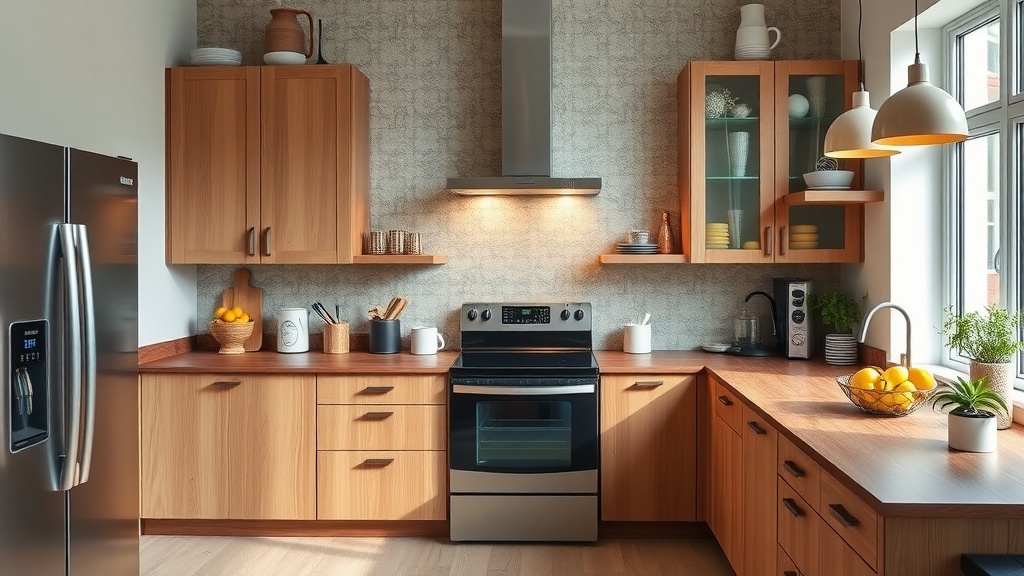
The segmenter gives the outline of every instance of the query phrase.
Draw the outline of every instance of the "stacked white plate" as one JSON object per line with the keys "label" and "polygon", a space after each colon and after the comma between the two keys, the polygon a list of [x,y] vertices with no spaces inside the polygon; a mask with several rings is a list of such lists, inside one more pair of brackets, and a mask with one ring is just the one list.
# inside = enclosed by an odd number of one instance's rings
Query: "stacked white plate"
{"label": "stacked white plate", "polygon": [[241,66],[242,56],[240,52],[234,49],[210,47],[208,48],[198,48],[191,51],[191,64],[197,66]]}
{"label": "stacked white plate", "polygon": [[616,245],[618,253],[627,254],[656,254],[658,249],[657,244],[645,243],[620,243]]}
{"label": "stacked white plate", "polygon": [[718,223],[712,222],[706,224],[705,249],[728,249],[730,244],[730,238],[729,227],[727,223]]}
{"label": "stacked white plate", "polygon": [[819,244],[819,237],[816,225],[790,225],[789,242],[789,248],[797,250],[808,249],[817,249]]}
{"label": "stacked white plate", "polygon": [[858,363],[858,344],[855,338],[849,334],[827,334],[825,345],[826,362],[835,365],[852,365]]}

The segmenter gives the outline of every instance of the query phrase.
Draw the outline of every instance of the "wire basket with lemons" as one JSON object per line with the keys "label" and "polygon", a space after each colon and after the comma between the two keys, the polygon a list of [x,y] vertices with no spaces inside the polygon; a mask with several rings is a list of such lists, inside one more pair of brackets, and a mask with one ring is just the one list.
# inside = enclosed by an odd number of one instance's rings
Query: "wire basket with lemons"
{"label": "wire basket with lemons", "polygon": [[889,416],[907,416],[927,402],[937,389],[934,378],[929,371],[923,368],[898,365],[885,369],[874,366],[865,367],[853,374],[837,377],[837,383],[849,399],[861,410],[870,414]]}

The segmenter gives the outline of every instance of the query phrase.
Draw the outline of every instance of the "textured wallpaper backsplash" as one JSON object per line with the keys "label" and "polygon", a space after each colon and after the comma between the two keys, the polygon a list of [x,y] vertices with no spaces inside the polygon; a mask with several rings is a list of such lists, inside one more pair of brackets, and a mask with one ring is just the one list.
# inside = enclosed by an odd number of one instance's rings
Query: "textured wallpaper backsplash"
{"label": "textured wallpaper backsplash", "polygon": [[[742,307],[742,297],[752,290],[770,290],[772,276],[801,276],[831,288],[839,284],[839,265],[717,265],[599,266],[596,255],[611,252],[629,228],[648,228],[655,234],[662,209],[671,210],[673,230],[678,236],[676,78],[686,61],[730,59],[741,2],[734,0],[553,0],[552,172],[554,176],[600,176],[604,181],[600,195],[586,198],[458,197],[443,190],[446,177],[501,174],[500,0],[318,0],[308,4],[288,3],[323,20],[323,55],[329,61],[354,63],[369,77],[371,88],[371,228],[420,231],[425,252],[445,254],[449,262],[441,266],[252,266],[252,283],[265,291],[266,326],[274,326],[275,310],[321,300],[331,308],[338,302],[354,331],[366,331],[366,310],[399,294],[411,300],[402,320],[404,334],[414,325],[436,325],[458,347],[458,308],[466,301],[588,301],[594,303],[596,348],[621,348],[621,324],[644,310],[652,312],[654,349],[686,349],[730,339],[732,318]],[[839,54],[839,0],[787,0],[766,3],[767,24],[782,29],[782,41],[772,55],[778,59],[837,58]],[[276,3],[265,0],[198,0],[198,45],[240,48],[247,65],[261,64],[264,28]],[[231,283],[233,266],[199,266],[199,327]],[[752,301],[753,309],[766,316],[763,302]]]}

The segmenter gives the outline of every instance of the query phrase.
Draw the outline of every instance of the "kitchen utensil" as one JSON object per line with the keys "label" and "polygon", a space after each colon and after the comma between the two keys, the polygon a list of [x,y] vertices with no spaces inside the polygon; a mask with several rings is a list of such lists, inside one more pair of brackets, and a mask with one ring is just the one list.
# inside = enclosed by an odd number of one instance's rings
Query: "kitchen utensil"
{"label": "kitchen utensil", "polygon": [[410,348],[411,354],[422,355],[426,355],[435,354],[445,347],[445,341],[443,337],[438,331],[436,327],[415,327],[411,329]]}
{"label": "kitchen utensil", "polygon": [[[313,56],[313,24],[311,15],[308,11],[289,8],[275,8],[270,10],[272,17],[265,30],[265,52],[269,53],[276,52],[290,52],[304,55],[304,60]],[[297,20],[299,15],[303,15],[307,18],[310,32],[308,46],[306,46],[304,31]]]}
{"label": "kitchen utensil", "polygon": [[321,302],[317,301],[313,303],[314,310],[318,313],[325,322],[332,324],[337,323],[335,319],[331,316],[324,305]]}
{"label": "kitchen utensil", "polygon": [[372,320],[380,320],[384,319],[385,310],[379,306],[375,306],[368,311],[369,318]]}
{"label": "kitchen utensil", "polygon": [[730,348],[730,344],[715,343],[709,344],[702,345],[702,349],[707,352],[714,353],[722,353],[726,351]]}
{"label": "kitchen utensil", "polygon": [[318,19],[317,22],[318,26],[317,49],[318,54],[316,64],[329,64],[323,57],[322,52],[322,19]]}
{"label": "kitchen utensil", "polygon": [[408,302],[407,300],[401,297],[395,298],[395,304],[385,316],[385,320],[393,320],[398,319],[401,314],[404,310]]}
{"label": "kitchen utensil", "polygon": [[309,351],[308,314],[306,308],[282,308],[278,313],[277,351],[285,353],[300,353]]}
{"label": "kitchen utensil", "polygon": [[323,330],[323,352],[329,354],[344,354],[349,352],[349,326],[348,322],[341,321],[331,324],[325,324]]}
{"label": "kitchen utensil", "polygon": [[400,324],[400,320],[371,320],[369,327],[369,351],[372,353],[390,354],[399,352],[401,339]]}
{"label": "kitchen utensil", "polygon": [[650,321],[651,315],[649,312],[645,312],[642,322],[639,324],[643,325],[647,325]]}
{"label": "kitchen utensil", "polygon": [[263,323],[262,305],[263,301],[263,291],[250,285],[250,271],[246,268],[239,268],[234,272],[233,287],[225,290],[222,295],[222,305],[228,308],[238,306],[249,315],[253,323],[252,331],[243,344],[244,350],[249,352],[257,351],[262,347]]}
{"label": "kitchen utensil", "polygon": [[628,324],[624,326],[624,334],[623,351],[627,353],[642,354],[651,352],[651,325],[647,324]]}

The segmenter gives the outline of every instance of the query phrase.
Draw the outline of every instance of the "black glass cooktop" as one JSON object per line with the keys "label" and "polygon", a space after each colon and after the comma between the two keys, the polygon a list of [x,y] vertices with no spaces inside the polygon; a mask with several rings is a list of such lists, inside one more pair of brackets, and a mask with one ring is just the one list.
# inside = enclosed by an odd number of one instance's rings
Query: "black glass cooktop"
{"label": "black glass cooktop", "polygon": [[591,350],[562,351],[533,351],[517,350],[515,351],[463,351],[452,366],[451,371],[453,375],[475,375],[491,377],[509,376],[513,377],[524,376],[547,377],[598,377],[598,365]]}

